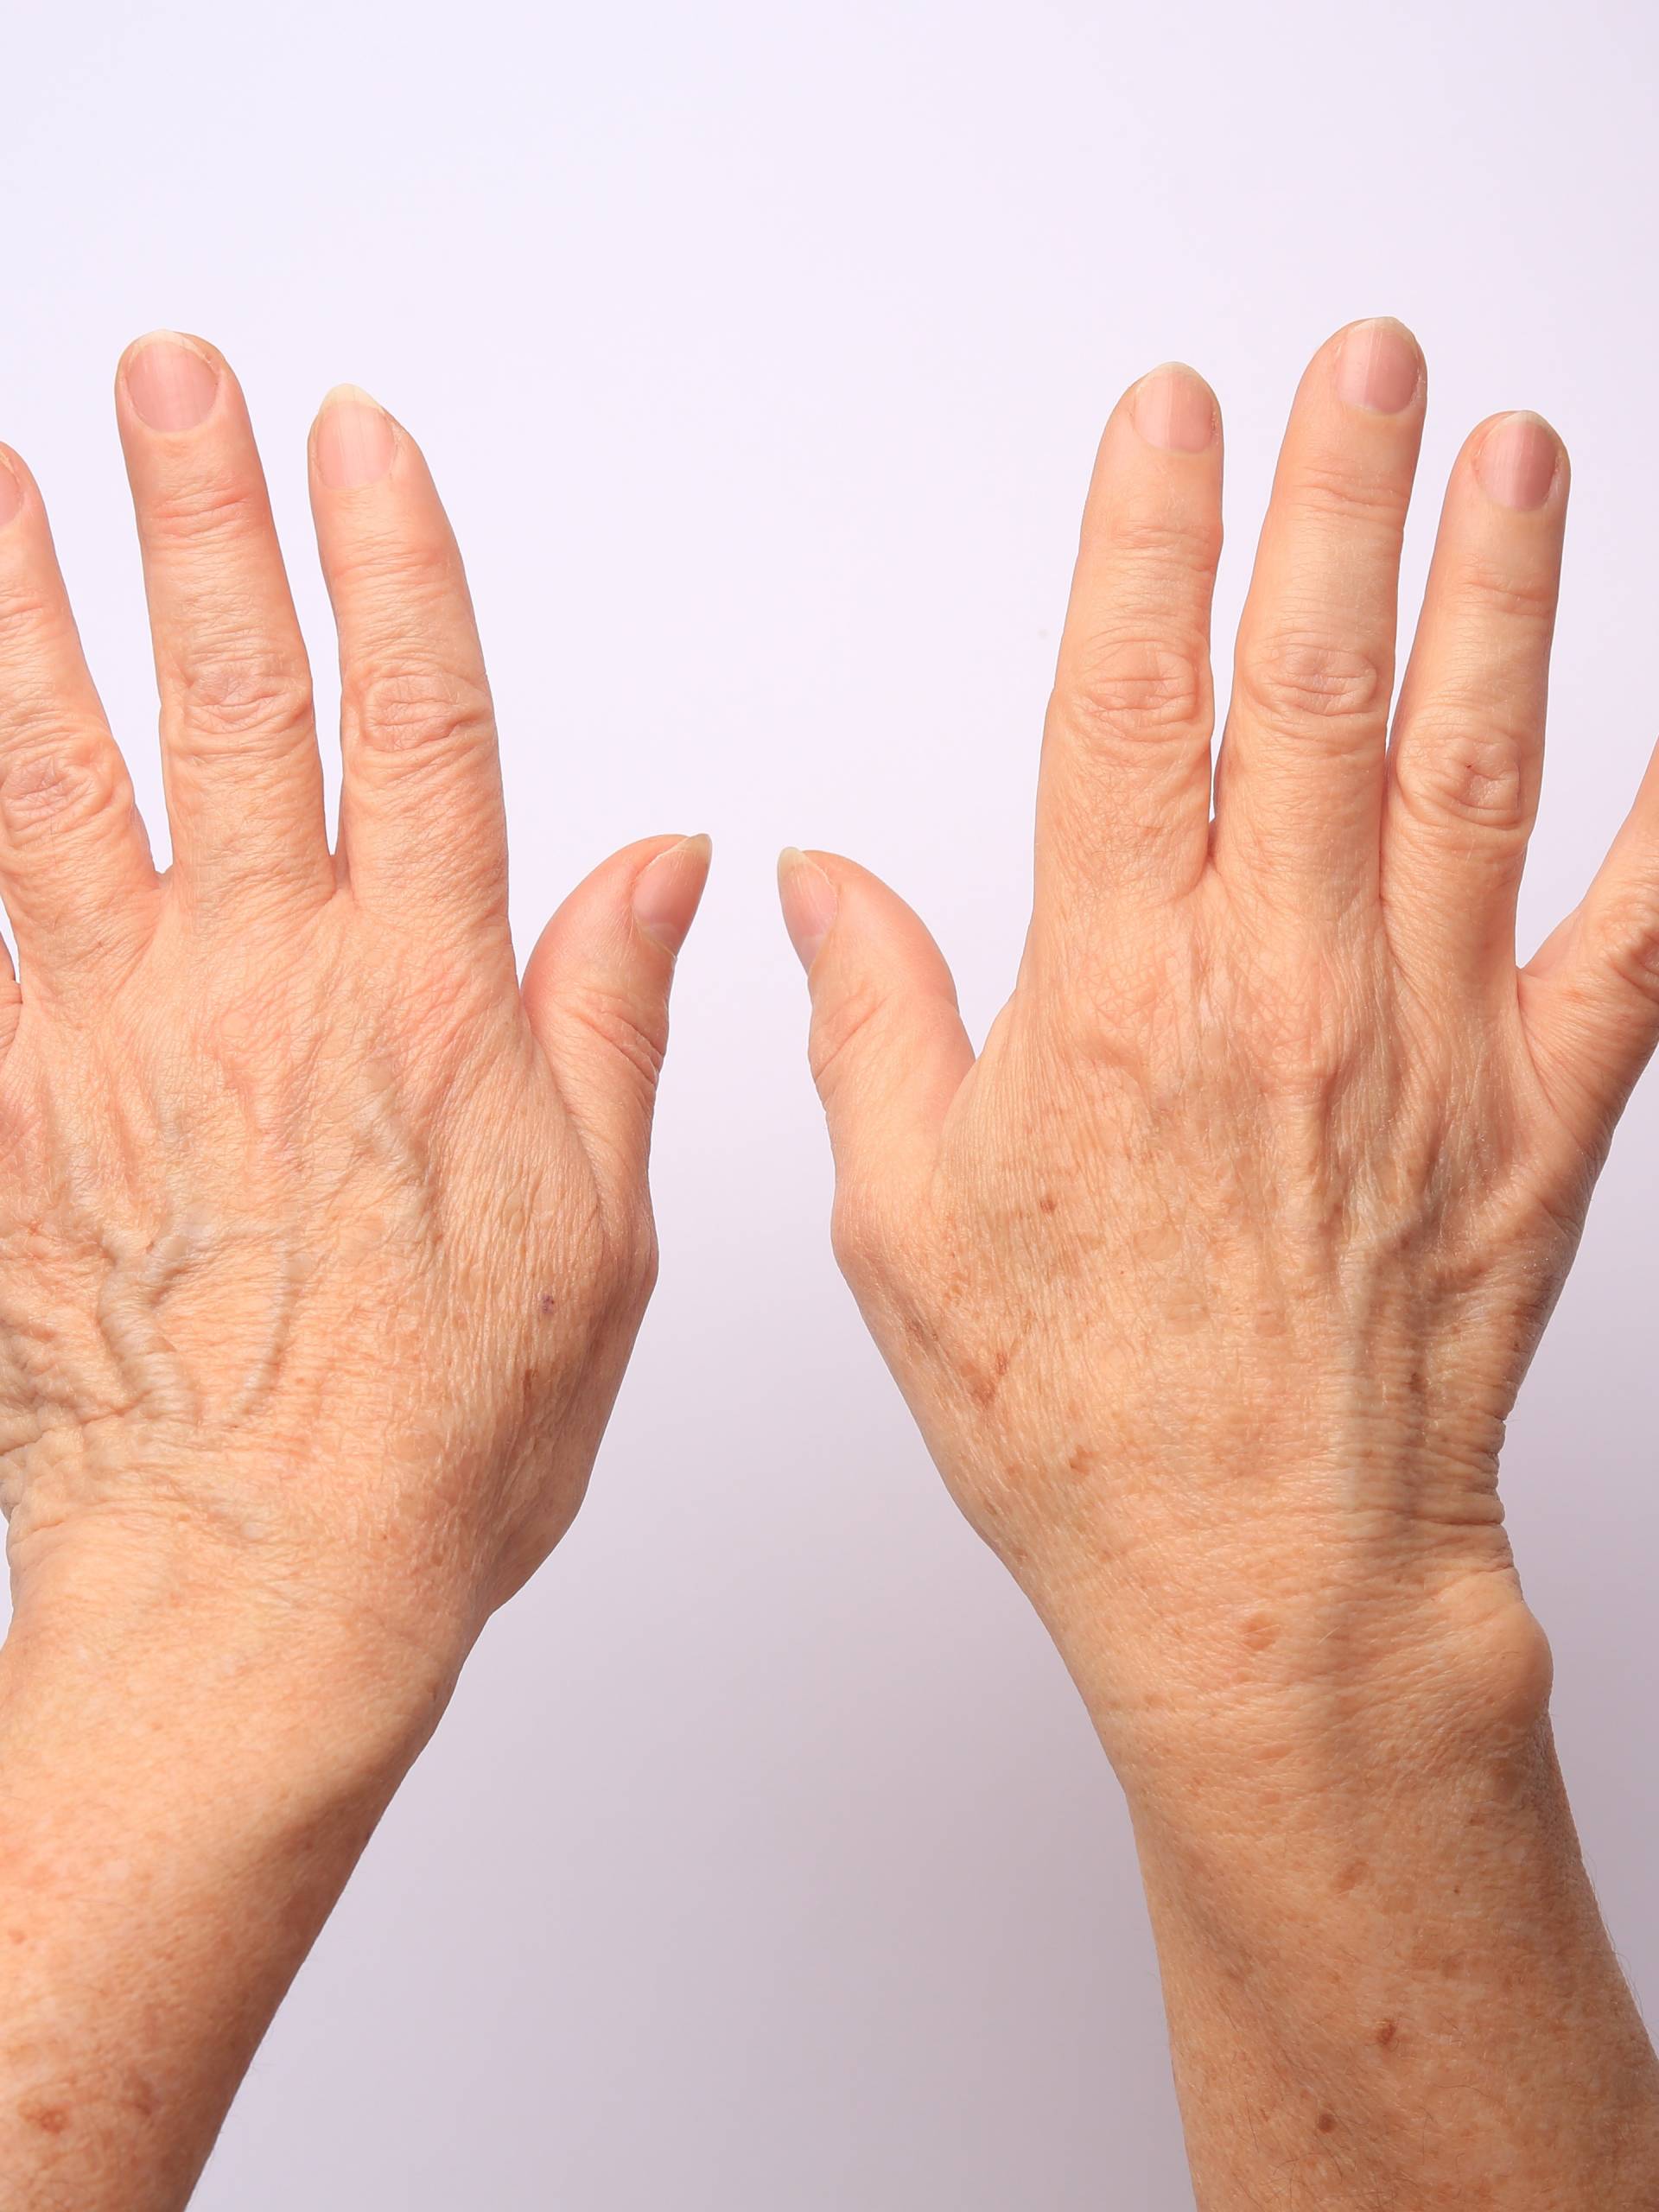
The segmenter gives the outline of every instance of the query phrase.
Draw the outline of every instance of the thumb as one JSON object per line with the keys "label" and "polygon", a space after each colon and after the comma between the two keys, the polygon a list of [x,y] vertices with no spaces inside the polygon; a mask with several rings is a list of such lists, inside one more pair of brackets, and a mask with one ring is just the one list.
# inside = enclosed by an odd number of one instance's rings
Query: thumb
{"label": "thumb", "polygon": [[644,1173],[657,1084],[667,1043],[669,997],[677,954],[692,923],[707,880],[712,848],[707,836],[645,840],[611,856],[570,893],[549,922],[527,963],[522,989],[530,1023],[553,1069],[566,1108],[589,1146],[613,1159],[630,1179]]}
{"label": "thumb", "polygon": [[789,849],[779,858],[779,889],[786,927],[807,971],[812,1004],[809,1058],[828,1120],[839,1181],[868,1189],[899,1163],[915,1166],[932,1154],[944,1116],[975,1057],[959,1014],[951,973],[932,938],[914,912],[880,880],[854,862],[829,854]]}

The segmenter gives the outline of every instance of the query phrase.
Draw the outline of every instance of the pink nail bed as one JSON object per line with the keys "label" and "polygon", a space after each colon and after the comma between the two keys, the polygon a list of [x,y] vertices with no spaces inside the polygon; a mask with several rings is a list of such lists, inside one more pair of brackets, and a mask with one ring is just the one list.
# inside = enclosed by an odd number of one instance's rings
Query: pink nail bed
{"label": "pink nail bed", "polygon": [[315,435],[315,461],[320,480],[330,489],[356,489],[385,478],[391,465],[397,436],[391,418],[368,394],[353,386],[340,386],[326,399],[318,420]]}
{"label": "pink nail bed", "polygon": [[1475,472],[1487,494],[1499,505],[1513,510],[1533,510],[1544,504],[1553,486],[1560,457],[1559,443],[1548,426],[1535,416],[1516,412],[1494,425],[1482,443],[1475,457]]}
{"label": "pink nail bed", "polygon": [[1181,365],[1172,365],[1150,372],[1135,388],[1131,410],[1136,429],[1148,444],[1161,450],[1190,453],[1202,452],[1211,444],[1215,434],[1216,419],[1213,397],[1201,378]]}
{"label": "pink nail bed", "polygon": [[1384,318],[1354,326],[1342,340],[1337,366],[1337,386],[1344,403],[1383,415],[1402,412],[1417,394],[1421,365],[1417,348],[1402,326]]}
{"label": "pink nail bed", "polygon": [[211,412],[219,387],[217,367],[194,347],[166,333],[143,340],[128,359],[124,378],[134,410],[149,427],[162,432],[184,432],[200,426]]}

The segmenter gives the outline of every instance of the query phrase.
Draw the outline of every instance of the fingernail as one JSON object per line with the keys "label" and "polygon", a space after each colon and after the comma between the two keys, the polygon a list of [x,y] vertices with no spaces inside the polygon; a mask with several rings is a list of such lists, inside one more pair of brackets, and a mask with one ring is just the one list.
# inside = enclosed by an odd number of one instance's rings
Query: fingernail
{"label": "fingernail", "polygon": [[316,465],[321,480],[329,489],[355,488],[377,481],[389,473],[396,447],[396,428],[391,417],[368,393],[353,385],[338,385],[325,397],[318,418],[315,433]]}
{"label": "fingernail", "polygon": [[1475,472],[1487,494],[1500,505],[1516,510],[1536,509],[1547,500],[1554,483],[1560,455],[1560,443],[1551,428],[1535,415],[1518,411],[1503,418],[1489,431],[1475,455]]}
{"label": "fingernail", "polygon": [[21,512],[24,499],[23,486],[7,455],[0,452],[0,528],[6,526]]}
{"label": "fingernail", "polygon": [[1217,426],[1214,398],[1205,382],[1184,365],[1173,362],[1154,370],[1142,378],[1135,390],[1130,413],[1138,432],[1149,445],[1162,450],[1191,453],[1203,452],[1212,442]]}
{"label": "fingernail", "polygon": [[690,930],[702,897],[712,854],[712,839],[702,834],[684,838],[652,859],[635,883],[632,902],[634,918],[641,931],[677,956]]}
{"label": "fingernail", "polygon": [[823,869],[798,848],[788,848],[780,855],[778,870],[779,892],[786,928],[803,967],[810,969],[836,918],[838,900],[835,886]]}
{"label": "fingernail", "polygon": [[1421,357],[1414,341],[1401,324],[1387,317],[1355,325],[1343,338],[1337,366],[1337,387],[1344,403],[1384,415],[1397,414],[1409,404],[1417,393],[1421,374]]}
{"label": "fingernail", "polygon": [[149,427],[162,432],[182,432],[198,427],[211,413],[218,394],[219,378],[218,366],[189,341],[172,333],[160,331],[139,340],[129,355],[124,370],[124,382],[135,411]]}

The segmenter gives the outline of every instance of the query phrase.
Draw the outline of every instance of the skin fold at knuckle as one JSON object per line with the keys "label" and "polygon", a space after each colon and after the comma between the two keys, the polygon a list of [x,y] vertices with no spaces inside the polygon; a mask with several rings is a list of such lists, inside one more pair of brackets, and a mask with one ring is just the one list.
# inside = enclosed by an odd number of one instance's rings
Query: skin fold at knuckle
{"label": "skin fold at knuckle", "polygon": [[74,626],[63,601],[39,575],[25,572],[9,575],[0,585],[0,659],[6,667],[7,719],[12,720],[31,696],[49,705],[52,696],[48,670],[60,664],[65,650],[76,643]]}
{"label": "skin fold at knuckle", "polygon": [[875,982],[861,981],[830,997],[820,997],[815,1003],[809,1036],[808,1058],[812,1077],[826,1108],[838,1100],[849,1084],[857,1083],[867,1052],[880,1046],[887,995]]}
{"label": "skin fold at knuckle", "polygon": [[233,750],[240,764],[248,758],[251,741],[260,740],[264,749],[283,754],[313,739],[313,700],[308,672],[289,654],[252,639],[224,643],[175,666],[168,692],[168,742],[175,758],[188,758],[194,752],[213,759]]}
{"label": "skin fold at knuckle", "polygon": [[1587,926],[1588,948],[1596,962],[1649,1011],[1653,1021],[1659,1024],[1659,869],[1631,883],[1593,910]]}
{"label": "skin fold at knuckle", "polygon": [[1235,671],[1235,704],[1255,721],[1274,728],[1320,732],[1332,739],[1369,736],[1388,711],[1392,669],[1363,649],[1296,630],[1272,630],[1242,639]]}
{"label": "skin fold at knuckle", "polygon": [[1547,649],[1554,628],[1560,587],[1554,566],[1504,557],[1499,550],[1475,546],[1455,563],[1447,588],[1465,620],[1483,629],[1500,625],[1506,652],[1532,654]]}
{"label": "skin fold at knuckle", "polygon": [[571,992],[565,1002],[570,1017],[586,1035],[600,1043],[609,1060],[626,1071],[628,1077],[646,1096],[654,1091],[664,1063],[667,1044],[666,1009],[657,1001],[645,1005],[625,986],[589,980]]}
{"label": "skin fold at knuckle", "polygon": [[1409,506],[1409,485],[1390,470],[1363,467],[1352,454],[1341,457],[1328,454],[1324,457],[1307,456],[1300,461],[1284,496],[1287,526],[1306,531],[1318,542],[1332,543],[1333,531],[1347,540],[1357,531],[1378,550],[1392,546]]}
{"label": "skin fold at knuckle", "polygon": [[410,534],[395,527],[354,533],[333,547],[328,565],[333,586],[362,605],[365,619],[390,633],[451,605],[458,591],[465,590],[465,571],[459,552],[447,534],[418,530]]}
{"label": "skin fold at knuckle", "polygon": [[407,665],[360,671],[347,679],[346,709],[352,760],[388,777],[441,769],[471,758],[495,743],[493,706],[486,686],[453,669]]}
{"label": "skin fold at knuckle", "polygon": [[199,549],[202,559],[214,559],[226,538],[257,535],[268,527],[268,506],[263,486],[254,479],[224,469],[210,469],[200,474],[182,475],[149,486],[144,495],[142,518],[147,535],[185,552]]}
{"label": "skin fold at knuckle", "polygon": [[1491,720],[1456,713],[1414,717],[1395,747],[1393,772],[1394,786],[1408,817],[1419,827],[1435,833],[1459,832],[1478,849],[1519,854],[1525,843],[1535,798],[1519,739]]}
{"label": "skin fold at knuckle", "polygon": [[15,849],[97,834],[99,825],[120,828],[130,818],[134,802],[131,785],[114,748],[97,733],[40,729],[22,743],[15,743],[0,762],[0,832]]}
{"label": "skin fold at knuckle", "polygon": [[1207,658],[1202,642],[1195,637],[1181,641],[1142,632],[1090,635],[1068,652],[1060,709],[1069,721],[1106,747],[1144,747],[1166,734],[1188,734],[1209,723],[1210,699]]}

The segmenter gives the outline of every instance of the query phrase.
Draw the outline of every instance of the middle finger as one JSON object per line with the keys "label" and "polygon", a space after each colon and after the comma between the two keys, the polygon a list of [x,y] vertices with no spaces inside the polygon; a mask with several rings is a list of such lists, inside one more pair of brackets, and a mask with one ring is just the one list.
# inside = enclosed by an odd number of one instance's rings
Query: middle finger
{"label": "middle finger", "polygon": [[1386,734],[1393,680],[1400,548],[1423,424],[1425,384],[1421,351],[1404,327],[1386,320],[1351,326],[1322,347],[1302,379],[1286,435],[1236,645],[1234,690],[1218,766],[1215,839],[1216,864],[1229,885],[1318,927],[1376,888]]}

